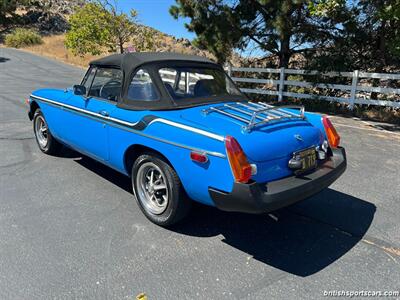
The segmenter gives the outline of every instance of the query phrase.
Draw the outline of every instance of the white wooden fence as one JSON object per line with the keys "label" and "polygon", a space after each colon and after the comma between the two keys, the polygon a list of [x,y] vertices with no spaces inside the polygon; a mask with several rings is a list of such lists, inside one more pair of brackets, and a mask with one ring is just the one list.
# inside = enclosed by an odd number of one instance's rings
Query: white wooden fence
{"label": "white wooden fence", "polygon": [[[265,85],[258,88],[241,88],[242,92],[249,93],[279,96],[277,100],[282,101],[283,97],[288,97],[308,99],[317,99],[344,103],[348,103],[351,109],[355,104],[376,105],[396,108],[400,108],[400,88],[393,88],[377,86],[372,86],[367,79],[396,80],[400,81],[400,74],[378,73],[369,73],[356,70],[352,72],[334,72],[320,73],[316,71],[289,69],[282,68],[278,69],[264,68],[240,68],[228,66],[227,71],[234,81],[238,83],[250,83],[252,84]],[[306,81],[286,80],[287,75],[302,75],[303,77],[309,75],[318,75],[326,77],[346,77],[349,82],[351,77],[351,85],[323,83],[314,83]],[[315,93],[315,88],[321,89],[338,90],[343,91],[345,97],[326,96]],[[285,86],[293,86],[297,87],[310,88],[308,94],[295,92],[285,91]],[[257,73],[260,74],[264,73],[275,74],[276,79],[264,79],[256,78]],[[375,92],[386,96],[384,100],[370,99],[370,92]],[[239,76],[245,71],[247,77]]]}

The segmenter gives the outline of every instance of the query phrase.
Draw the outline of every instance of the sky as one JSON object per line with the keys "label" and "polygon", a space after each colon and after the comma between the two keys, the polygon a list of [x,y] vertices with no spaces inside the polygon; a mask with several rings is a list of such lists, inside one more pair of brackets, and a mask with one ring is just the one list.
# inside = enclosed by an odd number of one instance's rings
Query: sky
{"label": "sky", "polygon": [[133,7],[138,13],[138,17],[139,23],[152,27],[160,31],[174,36],[178,38],[185,38],[192,40],[195,36],[195,34],[190,32],[185,28],[184,23],[188,23],[188,19],[180,18],[176,21],[169,13],[169,9],[171,5],[175,4],[175,0],[118,0],[118,7],[125,12],[129,12]]}

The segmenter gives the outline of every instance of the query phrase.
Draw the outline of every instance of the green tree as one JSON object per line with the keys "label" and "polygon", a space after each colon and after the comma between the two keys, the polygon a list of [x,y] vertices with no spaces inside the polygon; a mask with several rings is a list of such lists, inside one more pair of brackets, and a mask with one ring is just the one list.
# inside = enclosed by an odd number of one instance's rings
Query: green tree
{"label": "green tree", "polygon": [[360,0],[359,5],[362,16],[368,13],[368,19],[363,20],[360,24],[361,30],[365,31],[369,38],[370,51],[373,57],[376,57],[376,63],[375,65],[376,71],[382,71],[384,67],[390,64],[394,64],[398,57],[399,52],[400,14],[400,0]]}
{"label": "green tree", "polygon": [[124,50],[124,44],[128,42],[137,31],[138,26],[136,23],[137,11],[131,10],[129,15],[119,11],[117,7],[116,3],[112,4],[107,1],[97,1],[88,3],[81,8],[77,8],[74,14],[69,18],[70,29],[67,33],[66,38],[66,46],[72,50],[75,55],[82,55],[89,53],[95,55],[100,54],[105,48],[110,52],[116,52],[117,50],[122,54]]}
{"label": "green tree", "polygon": [[336,21],[344,17],[346,11],[342,11],[340,5],[330,12],[336,16],[332,19],[312,12],[310,4],[320,1],[300,0],[237,0],[233,1],[219,0],[206,0],[202,1],[190,0],[176,0],[177,5],[171,7],[170,12],[175,18],[188,17],[191,21],[185,26],[198,35],[194,42],[199,46],[208,49],[216,56],[219,62],[224,62],[234,49],[246,50],[256,50],[268,56],[275,55],[279,60],[279,67],[288,67],[289,59],[296,53],[307,53],[325,45],[331,40],[331,36],[341,29],[337,26]]}
{"label": "green tree", "polygon": [[400,1],[398,0],[397,1],[393,1],[387,5],[383,7],[380,11],[380,15],[382,19],[389,23],[389,25],[391,28],[391,35],[389,39],[389,44],[390,50],[398,59],[400,56]]}
{"label": "green tree", "polygon": [[[311,68],[316,68],[320,70],[348,70],[357,69],[381,72],[388,66],[398,64],[400,56],[400,0],[360,0],[348,2],[346,9],[351,12],[343,23],[343,28],[338,35],[334,36],[329,46],[316,52],[312,56],[308,57],[308,63]],[[312,7],[312,13],[318,15],[323,15],[329,12],[338,0],[325,0]]]}
{"label": "green tree", "polygon": [[144,26],[138,26],[137,30],[135,34],[132,38],[131,40],[134,45],[135,49],[140,52],[143,51],[153,51],[158,47],[160,43],[159,39],[159,35],[154,29]]}

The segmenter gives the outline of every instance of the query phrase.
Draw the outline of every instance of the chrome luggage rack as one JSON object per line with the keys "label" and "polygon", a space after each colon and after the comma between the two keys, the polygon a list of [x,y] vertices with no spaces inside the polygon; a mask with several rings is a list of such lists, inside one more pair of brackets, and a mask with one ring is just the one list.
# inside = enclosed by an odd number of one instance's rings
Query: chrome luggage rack
{"label": "chrome luggage rack", "polygon": [[[277,107],[260,102],[249,102],[245,103],[239,102],[233,103],[210,107],[202,111],[204,115],[208,115],[209,113],[216,112],[228,116],[245,123],[242,127],[242,130],[247,133],[251,132],[256,126],[285,119],[294,119],[301,120],[305,119],[304,112],[305,111],[304,106],[296,106],[292,105],[284,106],[277,106]],[[299,114],[281,110],[286,108],[289,109],[299,109]]]}

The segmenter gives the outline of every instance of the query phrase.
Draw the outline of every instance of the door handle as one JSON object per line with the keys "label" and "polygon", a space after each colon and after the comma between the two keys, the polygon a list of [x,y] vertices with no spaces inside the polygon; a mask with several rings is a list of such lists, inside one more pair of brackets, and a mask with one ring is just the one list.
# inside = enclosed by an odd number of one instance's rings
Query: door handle
{"label": "door handle", "polygon": [[102,111],[99,111],[99,114],[103,116],[108,117],[109,115],[110,114],[106,111],[104,110],[100,110]]}

